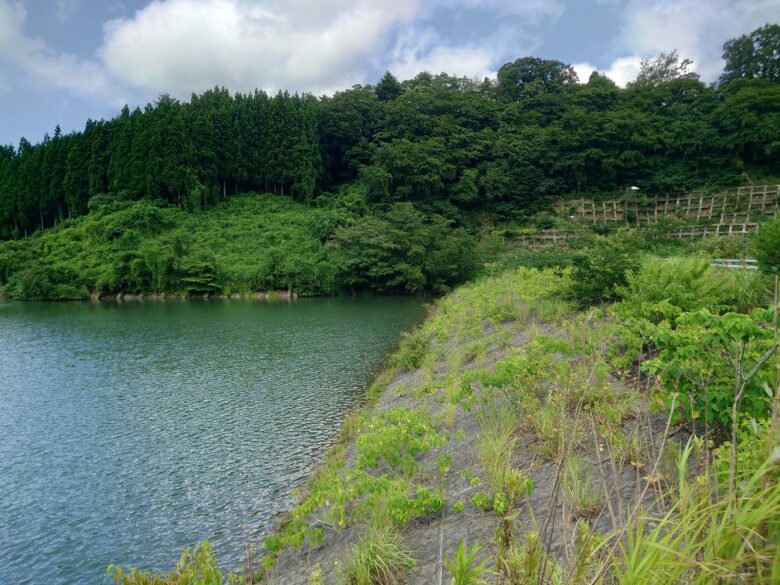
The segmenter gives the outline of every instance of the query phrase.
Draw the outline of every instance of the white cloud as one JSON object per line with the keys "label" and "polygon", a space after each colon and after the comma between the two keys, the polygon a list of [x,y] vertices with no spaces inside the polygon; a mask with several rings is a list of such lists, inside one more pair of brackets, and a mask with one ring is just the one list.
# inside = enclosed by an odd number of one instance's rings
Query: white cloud
{"label": "white cloud", "polygon": [[598,70],[597,68],[588,62],[578,63],[572,64],[572,67],[575,71],[581,83],[586,83],[593,72]]}
{"label": "white cloud", "polygon": [[264,3],[241,0],[158,0],[137,13],[133,18],[112,21],[105,26],[105,43],[98,53],[111,73],[133,85],[156,91],[166,91],[183,97],[218,84],[237,90],[250,90],[258,87],[273,91],[279,89],[322,91],[348,86],[363,80],[371,60],[383,49],[387,32],[392,26],[409,21],[416,15],[416,0],[397,0],[393,2],[375,2],[371,0],[327,0],[316,2],[274,0]]}
{"label": "white cloud", "polygon": [[638,74],[640,69],[641,57],[629,56],[616,59],[607,69],[601,70],[587,62],[574,64],[573,66],[578,76],[581,83],[587,83],[592,72],[598,71],[608,77],[621,87],[625,87],[627,83],[634,80]]}
{"label": "white cloud", "polygon": [[0,62],[16,68],[20,71],[34,84],[47,89],[64,90],[74,95],[83,96],[95,96],[113,105],[120,105],[125,102],[126,95],[110,77],[100,63],[82,59],[67,53],[58,53],[50,50],[42,40],[30,37],[25,34],[26,12],[22,3],[0,0]]}
{"label": "white cloud", "polygon": [[508,59],[513,59],[520,55],[531,54],[540,43],[538,31],[534,30],[544,20],[556,20],[563,10],[562,3],[557,0],[532,0],[525,2],[508,2],[500,0],[439,0],[428,3],[428,7],[445,6],[452,9],[477,9],[501,16],[514,17],[503,19],[504,25],[477,41],[458,43],[449,42],[430,24],[414,24],[397,34],[394,44],[387,55],[388,69],[401,79],[409,79],[424,70],[434,74],[443,73],[480,79],[496,75],[497,70]]}
{"label": "white cloud", "polygon": [[715,81],[723,69],[722,46],[725,41],[748,32],[770,21],[776,21],[780,15],[780,0],[630,0],[623,5],[622,24],[620,34],[621,42],[627,52],[631,53],[634,59],[657,56],[661,52],[669,52],[676,49],[682,58],[693,59],[693,69],[699,73],[704,81]]}
{"label": "white cloud", "polygon": [[[387,67],[402,79],[426,70],[481,78],[494,73],[506,59],[535,52],[544,26],[560,17],[566,4],[560,0],[154,0],[131,16],[106,22],[103,43],[91,59],[54,51],[43,41],[25,33],[26,17],[24,0],[0,0],[0,63],[14,68],[12,78],[114,105],[146,99],[164,91],[182,98],[216,85],[244,91],[261,88],[272,92],[281,89],[327,93],[369,80]],[[681,57],[694,59],[694,67],[707,82],[716,79],[722,67],[720,56],[723,41],[751,30],[780,14],[780,0],[602,0],[618,11],[621,26],[614,34],[615,60],[602,71],[622,86],[636,77],[641,59],[678,48]],[[453,39],[435,26],[438,12],[447,11],[455,18],[484,14],[501,21],[503,25],[482,39]],[[67,18],[82,0],[49,0],[62,18]],[[587,62],[574,65],[583,83],[596,67]],[[121,6],[121,0],[113,0],[111,6]]]}
{"label": "white cloud", "polygon": [[[666,53],[677,50],[681,58],[693,60],[691,69],[697,72],[705,82],[716,81],[723,69],[722,46],[728,40],[749,32],[770,21],[776,21],[780,14],[780,0],[599,0],[614,6],[618,10],[621,23],[614,44],[622,56],[601,71],[622,87],[637,77],[642,58],[653,58],[662,52]],[[598,69],[589,62],[573,65],[581,81],[586,82],[591,72]]]}
{"label": "white cloud", "polygon": [[157,0],[130,18],[112,21],[105,26],[105,42],[98,54],[112,74],[132,85],[182,96],[219,84],[235,90],[249,90],[258,87],[271,91],[283,88],[325,93],[367,81],[368,74],[388,67],[404,79],[426,69],[479,77],[492,74],[506,54],[518,51],[517,43],[529,36],[516,27],[508,34],[502,30],[479,43],[447,43],[424,22],[438,9],[480,9],[491,13],[520,17],[524,27],[561,15],[561,0],[529,0],[525,2],[506,2],[502,0],[319,0]]}
{"label": "white cloud", "polygon": [[390,59],[388,69],[401,79],[410,79],[422,71],[438,74],[443,72],[455,75],[481,79],[495,74],[495,66],[505,49],[498,40],[498,36],[479,45],[471,44],[460,46],[451,45],[443,42],[436,31],[429,26],[420,30],[412,28],[399,35],[394,46],[389,55]]}
{"label": "white cloud", "polygon": [[[544,20],[558,19],[563,9],[563,0],[528,0],[521,2],[489,0],[154,0],[131,16],[106,22],[103,43],[90,60],[52,51],[42,40],[25,35],[26,13],[20,1],[0,0],[0,61],[10,62],[33,83],[115,104],[164,92],[182,98],[217,85],[243,91],[261,88],[272,92],[281,89],[327,93],[366,81],[388,67],[404,79],[425,70],[477,77],[492,75],[505,58],[534,48],[538,42],[529,32]],[[446,41],[431,25],[436,10],[462,11],[474,10],[507,18],[504,28],[479,41]],[[67,20],[82,0],[51,0],[59,19]]]}

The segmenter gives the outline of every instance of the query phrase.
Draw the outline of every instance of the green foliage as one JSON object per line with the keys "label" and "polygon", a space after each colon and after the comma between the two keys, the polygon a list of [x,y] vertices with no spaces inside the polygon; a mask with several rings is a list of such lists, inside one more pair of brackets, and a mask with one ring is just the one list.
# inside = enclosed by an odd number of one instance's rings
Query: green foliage
{"label": "green foliage", "polygon": [[396,98],[403,92],[403,88],[397,79],[388,70],[377,84],[375,90],[377,96],[380,101],[388,101]]}
{"label": "green foliage", "polygon": [[[679,394],[680,414],[693,420],[702,419],[706,425],[728,427],[732,422],[732,405],[737,398],[735,388],[738,372],[749,372],[763,355],[773,344],[773,334],[768,325],[771,321],[771,311],[756,309],[749,315],[727,313],[721,316],[703,309],[676,317],[674,329],[667,320],[650,329],[650,336],[659,355],[643,365],[647,372],[659,376],[671,400],[672,393]],[[769,368],[763,368],[748,382],[741,400],[740,415],[762,419],[768,412],[769,398],[763,386],[773,383],[773,374]]]}
{"label": "green foliage", "polygon": [[416,565],[416,561],[409,550],[402,542],[397,532],[389,528],[370,530],[352,549],[351,554],[344,559],[340,567],[339,582],[345,585],[400,585],[405,583],[408,572]]}
{"label": "green foliage", "polygon": [[531,492],[532,488],[531,480],[520,470],[514,468],[512,464],[516,450],[517,442],[514,419],[511,413],[505,409],[498,412],[492,412],[483,417],[482,433],[477,448],[477,455],[493,494],[490,506],[498,515],[503,515],[510,511],[521,496]]}
{"label": "green foliage", "polygon": [[780,484],[774,474],[772,462],[768,461],[756,467],[740,485],[738,498],[714,497],[710,478],[705,475],[688,487],[685,494],[673,508],[660,518],[644,516],[630,528],[619,558],[612,565],[617,582],[628,584],[684,582],[704,585],[713,582],[730,582],[739,574],[742,582],[762,584],[776,583],[780,577],[780,549],[776,546],[780,535]]}
{"label": "green foliage", "polygon": [[571,275],[572,280],[571,293],[574,299],[583,305],[615,300],[618,298],[620,287],[626,286],[629,273],[637,269],[641,262],[630,232],[608,237],[596,237],[590,246],[574,257]]}
{"label": "green foliage", "polygon": [[723,48],[723,57],[726,62],[720,82],[725,83],[740,79],[754,79],[758,78],[776,82],[780,81],[780,67],[778,63],[778,55],[780,51],[780,24],[768,24],[749,33],[728,41]]}
{"label": "green foliage", "polygon": [[524,542],[511,545],[499,559],[502,571],[506,576],[507,582],[513,585],[533,585],[542,582],[563,583],[563,570],[560,564],[546,552],[538,531],[532,530],[524,533]]}
{"label": "green foliage", "polygon": [[[104,207],[84,218],[20,241],[0,242],[0,286],[13,298],[35,300],[80,299],[92,294],[141,293],[172,293],[198,295],[292,289],[303,295],[336,293],[345,288],[364,288],[379,291],[419,292],[444,290],[470,276],[476,267],[473,238],[462,228],[452,229],[448,221],[437,215],[425,216],[408,203],[401,214],[369,215],[358,190],[349,190],[313,208],[279,196],[250,194],[234,197],[206,211],[191,213],[141,200],[112,210]],[[377,222],[386,228],[385,217],[393,217],[391,231],[373,234],[365,229]],[[386,243],[386,250],[374,247],[376,236]],[[411,217],[416,224],[405,223]]]}
{"label": "green foliage", "polygon": [[321,566],[319,562],[317,562],[314,567],[311,574],[310,579],[310,585],[324,585],[322,574]]}
{"label": "green foliage", "polygon": [[588,518],[596,516],[604,505],[604,494],[602,488],[594,479],[591,469],[579,455],[573,455],[567,459],[564,472],[564,496],[569,505],[573,508],[575,516],[581,518]]}
{"label": "green foliage", "polygon": [[535,97],[540,94],[560,92],[579,81],[576,73],[571,66],[556,60],[547,60],[530,57],[524,57],[503,65],[498,72],[498,81],[501,88],[508,97],[516,100]]}
{"label": "green foliage", "polygon": [[430,345],[430,341],[423,329],[419,327],[415,327],[411,331],[403,333],[399,349],[391,357],[390,361],[391,365],[401,367],[407,370],[411,370],[420,367],[428,351]]}
{"label": "green foliage", "polygon": [[370,288],[380,292],[395,292],[416,293],[428,290],[439,292],[447,291],[450,286],[464,281],[474,273],[477,262],[474,239],[462,228],[452,228],[452,222],[440,216],[425,216],[410,203],[393,204],[386,212],[360,218],[351,225],[337,230],[330,245],[330,257],[338,271],[340,280],[347,286],[355,288]]}
{"label": "green foliage", "polygon": [[[628,317],[646,319],[656,322],[668,314],[673,306],[677,312],[693,311],[704,307],[714,311],[724,308],[727,304],[729,295],[725,282],[714,274],[708,259],[691,257],[656,258],[648,257],[642,263],[638,270],[626,274],[626,285],[617,289],[618,294],[624,299],[616,308],[619,313]],[[663,314],[653,312],[661,309]]]}
{"label": "green foliage", "polygon": [[398,407],[391,410],[369,417],[363,421],[361,426],[367,432],[360,432],[356,440],[356,447],[358,454],[358,468],[375,469],[383,462],[400,468],[406,476],[413,476],[416,470],[416,457],[420,454],[442,445],[447,438],[433,427],[429,417],[419,411]]}
{"label": "green foliage", "polygon": [[195,258],[189,260],[182,264],[181,268],[182,274],[181,282],[186,292],[191,295],[212,293],[220,290],[217,280],[217,273],[213,261]]}
{"label": "green foliage", "polygon": [[643,59],[640,65],[640,71],[636,79],[631,83],[631,87],[652,87],[676,80],[689,80],[698,81],[699,75],[687,69],[694,63],[689,59],[680,59],[676,51],[668,53],[661,53],[658,58],[652,60],[648,59]]}
{"label": "green foliage", "polygon": [[211,547],[207,540],[194,548],[185,550],[182,554],[174,569],[164,574],[156,574],[132,568],[127,572],[117,565],[109,565],[107,572],[116,584],[121,585],[223,585],[223,583],[240,583],[244,581],[232,575],[227,581],[223,581],[223,576],[219,569]]}
{"label": "green foliage", "polygon": [[780,216],[762,225],[757,237],[756,246],[756,257],[762,270],[770,273],[777,274],[780,270]]}
{"label": "green foliage", "polygon": [[462,538],[459,545],[454,559],[447,559],[445,563],[451,575],[450,585],[483,585],[487,583],[485,577],[491,573],[487,566],[487,560],[477,563],[476,557],[482,547],[478,544],[468,549],[465,542]]}
{"label": "green foliage", "polygon": [[[346,469],[343,461],[335,461],[321,471],[311,483],[307,497],[292,510],[289,520],[281,532],[266,539],[265,548],[271,553],[276,553],[285,548],[301,546],[307,538],[313,543],[318,541],[319,533],[309,525],[309,517],[318,510],[320,521],[339,529],[366,517],[378,519],[380,524],[404,525],[414,517],[424,517],[441,510],[444,506],[443,496],[435,490],[419,484],[416,458],[447,441],[447,435],[436,430],[428,416],[419,411],[399,407],[385,412],[360,416],[355,423],[357,463],[354,468]],[[381,476],[368,472],[381,469]]]}

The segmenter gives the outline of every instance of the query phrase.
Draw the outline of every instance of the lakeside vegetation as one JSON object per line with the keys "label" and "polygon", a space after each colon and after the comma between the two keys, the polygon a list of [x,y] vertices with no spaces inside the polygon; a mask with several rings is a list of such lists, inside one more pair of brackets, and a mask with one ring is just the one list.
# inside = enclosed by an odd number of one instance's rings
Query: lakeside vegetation
{"label": "lakeside vegetation", "polygon": [[[401,82],[388,73],[376,85],[357,86],[330,96],[235,94],[218,87],[183,103],[164,95],[143,109],[125,109],[114,120],[87,121],[84,131],[64,135],[58,129],[35,146],[23,138],[17,147],[0,147],[0,241],[0,286],[5,295],[22,299],[71,299],[103,294],[172,292],[179,294],[292,288],[306,295],[357,289],[408,293],[445,291],[472,276],[479,261],[470,251],[485,227],[510,222],[524,226],[558,197],[614,195],[635,184],[645,196],[725,187],[779,176],[780,85],[775,64],[780,25],[770,24],[724,45],[725,71],[718,82],[707,86],[690,69],[690,62],[673,53],[645,61],[636,80],[623,89],[598,72],[580,81],[572,67],[560,61],[523,57],[501,67],[495,79],[473,80],[425,72]],[[276,193],[249,202],[248,193]]]}
{"label": "lakeside vegetation", "polygon": [[[434,303],[425,323],[408,334],[369,393],[369,403],[344,421],[339,440],[276,535],[266,538],[262,570],[229,577],[236,582],[370,584],[420,582],[437,554],[450,583],[712,583],[776,583],[780,575],[780,389],[775,276],[780,265],[780,219],[765,225],[755,246],[764,272],[720,270],[695,253],[662,259],[647,253],[641,244],[626,248],[624,233],[599,239],[599,247],[621,246],[629,262],[594,247],[581,253],[602,276],[595,281],[583,270],[514,268],[463,286]],[[178,583],[181,575],[200,575],[201,549],[159,583]],[[126,585],[152,582],[153,575],[111,568],[116,580]],[[221,575],[203,583],[222,583]]]}
{"label": "lakeside vegetation", "polygon": [[425,215],[408,203],[393,204],[385,210],[369,213],[362,191],[354,189],[339,196],[321,197],[314,208],[281,196],[250,194],[236,196],[198,215],[146,201],[128,202],[105,197],[93,202],[93,210],[87,217],[65,221],[58,227],[21,240],[0,243],[0,292],[17,299],[40,300],[78,299],[98,295],[169,293],[183,295],[224,294],[291,289],[302,295],[332,294],[345,290],[367,290],[386,293],[441,292],[471,276],[478,265],[473,236],[438,214]]}

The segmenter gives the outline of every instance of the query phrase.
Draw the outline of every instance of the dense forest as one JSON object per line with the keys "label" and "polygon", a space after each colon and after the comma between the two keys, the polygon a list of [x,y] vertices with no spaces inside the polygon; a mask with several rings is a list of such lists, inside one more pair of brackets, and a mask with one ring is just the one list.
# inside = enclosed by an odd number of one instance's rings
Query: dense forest
{"label": "dense forest", "polygon": [[[37,145],[22,139],[17,147],[0,147],[0,240],[19,239],[104,207],[107,201],[118,203],[146,200],[188,211],[206,210],[243,191],[273,193],[313,207],[344,190],[360,193],[368,214],[389,213],[400,203],[409,203],[426,219],[466,228],[475,211],[503,219],[527,215],[556,197],[617,191],[636,184],[647,194],[732,185],[748,177],[771,177],[780,174],[780,25],[767,25],[724,45],[725,70],[717,83],[706,85],[675,52],[644,61],[638,77],[623,89],[598,72],[581,81],[570,64],[524,56],[501,67],[496,78],[481,81],[424,72],[402,83],[388,73],[374,86],[357,86],[330,96],[253,93],[232,95],[226,88],[215,88],[184,103],[165,95],[143,109],[125,107],[114,120],[88,121],[83,131],[64,135],[59,128]],[[18,260],[6,260],[2,286]]]}

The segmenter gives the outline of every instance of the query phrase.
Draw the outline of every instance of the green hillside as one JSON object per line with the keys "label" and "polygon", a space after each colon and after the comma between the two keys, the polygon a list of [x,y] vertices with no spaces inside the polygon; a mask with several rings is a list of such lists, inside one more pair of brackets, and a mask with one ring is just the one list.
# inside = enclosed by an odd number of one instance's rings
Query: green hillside
{"label": "green hillside", "polygon": [[232,197],[206,211],[191,213],[169,205],[147,201],[127,202],[107,197],[93,199],[91,213],[25,239],[0,242],[0,292],[17,299],[80,299],[96,295],[137,294],[227,294],[284,289],[305,295],[331,294],[347,290],[370,290],[378,292],[413,293],[445,290],[469,277],[476,268],[475,241],[471,235],[440,215],[419,213],[410,203],[397,203],[382,211],[370,212],[360,190],[351,190],[338,197],[320,198],[316,206],[304,205],[284,196],[248,194]]}

